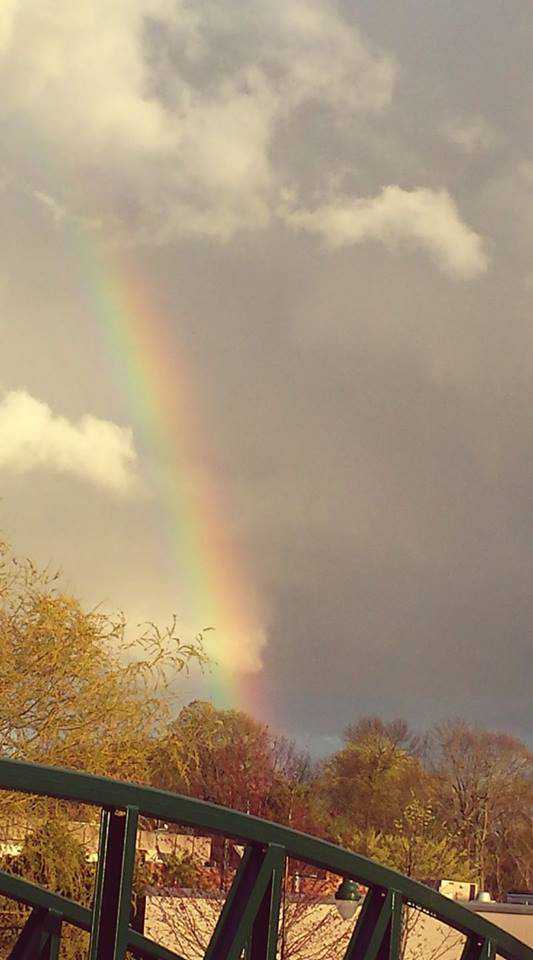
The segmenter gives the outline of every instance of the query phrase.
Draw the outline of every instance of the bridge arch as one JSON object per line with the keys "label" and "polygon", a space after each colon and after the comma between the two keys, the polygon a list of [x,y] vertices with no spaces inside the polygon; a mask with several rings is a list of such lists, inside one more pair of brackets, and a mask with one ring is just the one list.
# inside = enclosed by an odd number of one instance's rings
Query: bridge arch
{"label": "bridge arch", "polygon": [[246,949],[247,960],[275,960],[285,861],[289,857],[363,884],[368,890],[343,960],[399,960],[403,907],[412,905],[466,936],[462,960],[494,960],[496,953],[507,960],[533,960],[533,950],[504,930],[430,888],[380,864],[327,842],[262,819],[181,795],[69,770],[5,759],[0,761],[0,789],[38,795],[95,806],[101,810],[99,852],[92,910],[0,870],[0,893],[33,908],[12,952],[10,960],[57,960],[63,922],[91,932],[89,960],[124,960],[127,951],[134,956],[156,960],[183,960],[180,956],[130,928],[130,911],[137,825],[140,816],[221,834],[244,846],[244,854],[205,954],[205,960],[238,960]]}

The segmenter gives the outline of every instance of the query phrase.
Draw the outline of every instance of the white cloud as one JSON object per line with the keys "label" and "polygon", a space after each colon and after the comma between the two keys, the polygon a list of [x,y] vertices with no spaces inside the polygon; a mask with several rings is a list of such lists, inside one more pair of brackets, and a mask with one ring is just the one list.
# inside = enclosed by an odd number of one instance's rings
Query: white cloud
{"label": "white cloud", "polygon": [[0,65],[1,115],[10,122],[10,154],[43,156],[41,170],[45,182],[34,186],[42,196],[54,196],[58,210],[65,206],[75,217],[99,217],[164,238],[170,233],[208,234],[225,238],[240,227],[260,226],[268,222],[282,178],[272,159],[272,147],[281,124],[287,124],[304,104],[325,106],[350,124],[356,111],[380,111],[391,99],[395,70],[391,59],[368,47],[352,20],[344,19],[327,0],[247,0],[244,16],[242,0],[209,0],[193,6],[184,0],[77,0],[43,4],[41,0],[10,1],[10,13],[0,25],[5,54]]}
{"label": "white cloud", "polygon": [[461,220],[454,201],[446,191],[422,188],[408,190],[392,185],[384,188],[378,196],[352,200],[344,199],[321,206],[311,211],[286,205],[280,211],[282,217],[292,228],[320,235],[331,248],[356,244],[368,240],[378,240],[390,248],[405,244],[423,249],[431,255],[441,269],[451,275],[469,279],[484,272],[488,264],[481,237]]}
{"label": "white cloud", "polygon": [[134,467],[137,457],[134,447],[131,431],[115,424],[86,414],[77,423],[54,414],[48,405],[34,398],[25,391],[12,391],[6,394],[0,405],[0,467],[20,475],[41,468],[74,475],[117,494],[130,493],[137,485]]}

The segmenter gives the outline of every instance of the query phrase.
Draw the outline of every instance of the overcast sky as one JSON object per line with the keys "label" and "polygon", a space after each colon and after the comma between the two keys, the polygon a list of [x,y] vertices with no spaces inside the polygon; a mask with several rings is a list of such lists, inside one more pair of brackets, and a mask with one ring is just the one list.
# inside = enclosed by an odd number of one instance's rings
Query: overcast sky
{"label": "overcast sky", "polygon": [[[17,551],[63,567],[69,587],[87,602],[122,608],[133,622],[149,617],[162,622],[190,607],[178,516],[170,550],[167,485],[175,480],[193,490],[202,471],[224,505],[225,535],[243,600],[257,611],[258,636],[238,639],[258,667],[264,717],[320,751],[358,714],[370,712],[405,717],[419,727],[450,715],[529,736],[533,613],[532,449],[533,145],[533,19],[530,0],[358,0],[115,0],[3,1],[0,12],[0,198],[4,239],[0,270],[0,432],[1,528]],[[196,442],[167,449],[151,439],[124,355],[106,345],[84,251],[141,279],[168,334],[166,354],[176,357],[175,388],[158,399],[159,416],[188,419],[184,398],[194,396]],[[184,631],[205,625],[202,611],[188,612]],[[210,693],[210,684],[194,680],[183,695]],[[193,386],[181,389],[184,371]]]}

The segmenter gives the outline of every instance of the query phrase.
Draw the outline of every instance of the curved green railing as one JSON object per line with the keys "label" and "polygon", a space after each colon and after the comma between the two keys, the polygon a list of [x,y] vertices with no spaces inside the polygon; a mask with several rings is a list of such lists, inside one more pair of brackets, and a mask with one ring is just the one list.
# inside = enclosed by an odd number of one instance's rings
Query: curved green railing
{"label": "curved green railing", "polygon": [[245,949],[249,960],[276,960],[279,919],[286,860],[287,856],[359,882],[368,890],[343,960],[399,960],[403,906],[415,906],[466,936],[461,960],[492,960],[498,954],[507,960],[533,960],[533,950],[507,932],[432,889],[379,864],[327,842],[264,820],[180,795],[58,768],[0,759],[0,788],[98,806],[102,809],[97,870],[92,911],[0,870],[0,893],[31,906],[33,910],[11,954],[11,960],[55,960],[58,955],[62,923],[67,922],[90,932],[89,960],[124,960],[126,952],[155,960],[181,960],[177,954],[152,941],[130,927],[132,884],[138,819],[139,815],[224,835],[245,846],[243,857],[205,953],[205,960],[238,960]]}

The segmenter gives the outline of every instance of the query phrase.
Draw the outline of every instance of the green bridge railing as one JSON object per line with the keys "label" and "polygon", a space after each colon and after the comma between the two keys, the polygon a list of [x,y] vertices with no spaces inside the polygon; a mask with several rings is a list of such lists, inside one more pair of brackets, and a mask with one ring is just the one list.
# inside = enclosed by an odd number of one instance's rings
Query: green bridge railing
{"label": "green bridge railing", "polygon": [[245,846],[244,853],[203,960],[239,960],[245,949],[248,960],[276,960],[279,924],[286,861],[289,857],[363,884],[368,890],[343,960],[400,960],[403,907],[414,906],[466,936],[461,960],[494,960],[496,953],[507,960],[533,960],[533,950],[507,932],[432,889],[375,862],[324,841],[249,815],[175,794],[68,770],[0,759],[0,789],[83,803],[101,808],[101,824],[95,889],[92,910],[0,870],[0,893],[33,908],[10,955],[11,960],[57,960],[64,922],[90,932],[89,960],[124,960],[126,954],[157,960],[180,960],[184,959],[130,927],[130,920],[136,837],[139,816],[221,834]]}

